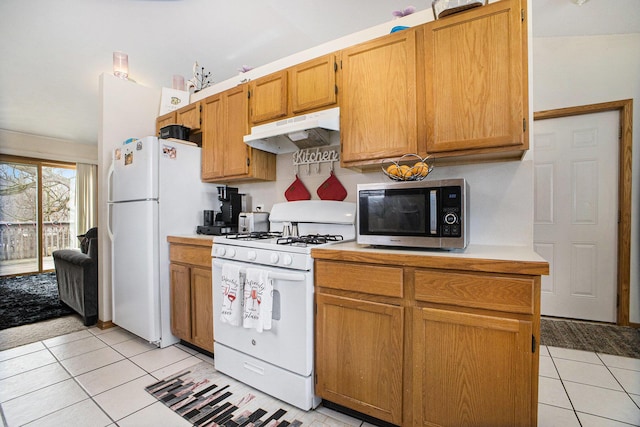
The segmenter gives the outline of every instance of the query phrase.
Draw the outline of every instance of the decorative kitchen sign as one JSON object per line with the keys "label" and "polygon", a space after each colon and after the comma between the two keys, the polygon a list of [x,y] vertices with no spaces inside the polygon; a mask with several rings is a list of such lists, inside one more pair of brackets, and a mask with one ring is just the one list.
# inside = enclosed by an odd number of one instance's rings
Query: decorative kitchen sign
{"label": "decorative kitchen sign", "polygon": [[336,150],[321,150],[318,146],[318,148],[301,149],[293,153],[293,164],[297,170],[300,165],[307,165],[307,175],[309,172],[309,165],[316,165],[316,173],[319,173],[319,164],[331,162],[331,170],[333,170],[333,162],[339,162],[340,158],[340,153]]}

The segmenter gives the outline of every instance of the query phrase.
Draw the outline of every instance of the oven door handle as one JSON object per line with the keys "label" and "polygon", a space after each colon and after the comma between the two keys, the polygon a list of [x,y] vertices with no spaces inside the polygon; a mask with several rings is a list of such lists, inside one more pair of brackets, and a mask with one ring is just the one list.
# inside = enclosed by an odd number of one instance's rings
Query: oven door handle
{"label": "oven door handle", "polygon": [[[285,273],[269,271],[269,277],[274,280],[293,281],[305,281],[305,275],[301,273]],[[219,260],[217,259],[213,259],[213,265],[220,268],[224,265],[224,261]],[[241,271],[246,271],[246,268],[242,268]]]}

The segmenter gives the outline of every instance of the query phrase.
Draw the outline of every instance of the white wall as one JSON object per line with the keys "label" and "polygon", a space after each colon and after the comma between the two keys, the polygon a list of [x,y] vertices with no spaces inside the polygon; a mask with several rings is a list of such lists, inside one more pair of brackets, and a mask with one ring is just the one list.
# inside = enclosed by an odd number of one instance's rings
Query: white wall
{"label": "white wall", "polygon": [[77,163],[98,164],[98,150],[96,145],[92,144],[81,144],[59,139],[22,133],[0,129],[0,153],[10,155]]}
{"label": "white wall", "polygon": [[[470,186],[470,243],[475,244],[521,246],[532,247],[533,237],[533,166],[531,160],[525,160],[460,166],[436,167],[428,179],[466,178]],[[265,205],[267,212],[275,202],[286,202],[284,192],[294,180],[296,171],[292,161],[292,154],[280,154],[277,158],[277,182],[243,184],[233,185],[239,188],[240,192],[248,194],[252,209],[259,204]],[[342,168],[337,163],[334,167],[335,174],[349,193],[345,201],[355,202],[357,183],[391,182],[380,169],[364,173]],[[319,199],[316,190],[329,176],[330,164],[321,164],[318,174],[314,166],[310,166],[308,174],[306,166],[299,166],[299,177],[314,199]]]}
{"label": "white wall", "polygon": [[99,79],[100,107],[100,115],[98,145],[98,182],[99,202],[98,215],[100,251],[99,264],[99,319],[106,322],[112,320],[111,272],[111,243],[107,234],[108,208],[107,174],[111,162],[113,149],[120,145],[125,140],[132,137],[142,137],[155,134],[155,119],[159,110],[161,90],[157,88],[150,88],[128,81],[117,78],[110,74],[102,74]]}
{"label": "white wall", "polygon": [[[637,103],[640,98],[640,34],[598,36],[538,38],[533,38],[533,62],[534,72],[532,97],[535,111],[577,106],[633,98],[635,105],[633,116],[633,121],[636,125],[640,123],[640,108]],[[640,323],[640,296],[639,239],[640,227],[638,227],[640,197],[638,168],[640,164],[640,132],[634,132],[633,139],[632,215],[631,264],[631,287],[630,322]]]}

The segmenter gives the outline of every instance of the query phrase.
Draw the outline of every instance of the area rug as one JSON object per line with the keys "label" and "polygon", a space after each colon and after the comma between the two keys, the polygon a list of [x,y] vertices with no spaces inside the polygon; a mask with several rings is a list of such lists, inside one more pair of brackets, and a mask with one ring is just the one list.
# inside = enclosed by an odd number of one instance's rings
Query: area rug
{"label": "area rug", "polygon": [[0,330],[63,316],[73,313],[71,309],[59,301],[56,277],[55,273],[43,273],[41,274],[19,276],[10,278],[0,278]]}
{"label": "area rug", "polygon": [[78,331],[87,328],[84,324],[83,318],[77,314],[72,314],[61,317],[6,329],[0,331],[0,351],[36,342]]}
{"label": "area rug", "polygon": [[304,411],[254,389],[219,372],[209,362],[202,362],[186,370],[145,387],[146,391],[193,425],[198,426],[246,426],[293,427],[305,425],[333,425],[340,424],[335,420],[331,423],[327,423],[328,417],[317,411]]}
{"label": "area rug", "polygon": [[613,355],[635,358],[640,358],[640,329],[605,324],[544,318],[541,321],[541,344],[549,346],[596,352]]}

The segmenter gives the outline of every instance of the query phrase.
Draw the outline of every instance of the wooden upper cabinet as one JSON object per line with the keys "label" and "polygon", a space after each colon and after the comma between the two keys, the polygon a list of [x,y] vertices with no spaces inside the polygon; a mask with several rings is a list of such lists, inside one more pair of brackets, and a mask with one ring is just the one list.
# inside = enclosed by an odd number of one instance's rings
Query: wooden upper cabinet
{"label": "wooden upper cabinet", "polygon": [[337,97],[336,74],[337,68],[336,57],[334,53],[294,66],[289,69],[289,89],[291,109],[293,114],[297,114],[316,109],[333,105],[337,103]]}
{"label": "wooden upper cabinet", "polygon": [[345,49],[341,54],[341,72],[339,78],[339,99],[341,111],[340,123],[341,133],[342,166],[353,166],[377,162],[381,159],[390,158],[417,151],[416,71],[416,29],[408,29]]}
{"label": "wooden upper cabinet", "polygon": [[218,94],[206,98],[202,101],[203,111],[203,117],[204,125],[201,152],[201,177],[202,181],[208,181],[223,176],[223,158],[222,154],[224,145],[225,125],[224,121],[223,98],[223,94]]}
{"label": "wooden upper cabinet", "polygon": [[281,71],[259,78],[250,82],[250,123],[254,125],[274,121],[309,111],[314,111],[337,104],[337,97],[336,74],[337,70],[336,55],[332,53],[327,55],[302,63]]}
{"label": "wooden upper cabinet", "polygon": [[426,113],[427,151],[435,156],[470,154],[480,151],[522,151],[528,149],[528,138],[525,128],[528,115],[527,94],[528,96],[526,0],[504,0],[469,11],[424,24],[424,86]]}
{"label": "wooden upper cabinet", "polygon": [[160,136],[160,129],[164,127],[169,125],[176,124],[176,113],[177,112],[173,111],[172,112],[165,114],[156,118],[156,136]]}
{"label": "wooden upper cabinet", "polygon": [[226,182],[248,180],[276,180],[276,158],[275,154],[253,149],[244,143],[243,137],[249,133],[248,116],[248,85],[244,84],[215,95],[208,97],[202,101],[203,109],[202,165],[201,174],[201,179],[206,182]]}
{"label": "wooden upper cabinet", "polygon": [[250,82],[251,104],[250,120],[252,124],[257,124],[279,119],[286,116],[288,111],[287,94],[288,75],[286,69],[257,79]]}
{"label": "wooden upper cabinet", "polygon": [[224,176],[246,176],[249,172],[251,148],[244,143],[243,137],[249,133],[248,121],[247,120],[248,102],[247,85],[242,85],[229,90],[225,92],[225,118],[227,134],[225,147],[222,151],[224,155]]}
{"label": "wooden upper cabinet", "polygon": [[198,101],[181,108],[176,111],[176,120],[177,124],[190,128],[192,132],[200,130],[201,126],[201,102]]}

